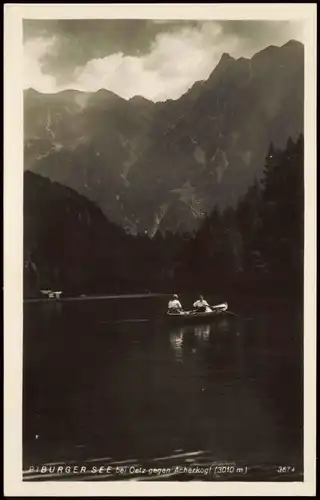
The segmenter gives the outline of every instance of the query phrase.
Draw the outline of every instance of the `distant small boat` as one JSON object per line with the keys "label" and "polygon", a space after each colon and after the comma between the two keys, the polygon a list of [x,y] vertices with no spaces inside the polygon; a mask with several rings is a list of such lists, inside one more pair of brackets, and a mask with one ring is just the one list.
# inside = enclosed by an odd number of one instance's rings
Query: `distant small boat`
{"label": "distant small boat", "polygon": [[185,322],[205,321],[209,320],[210,321],[222,315],[227,314],[226,312],[228,308],[227,302],[225,302],[214,306],[210,306],[211,311],[207,312],[198,312],[194,310],[189,311],[185,311],[178,313],[167,312],[166,317],[171,320],[177,322]]}
{"label": "distant small boat", "polygon": [[48,299],[59,299],[63,292],[61,291],[44,290],[40,290],[41,294],[47,296]]}

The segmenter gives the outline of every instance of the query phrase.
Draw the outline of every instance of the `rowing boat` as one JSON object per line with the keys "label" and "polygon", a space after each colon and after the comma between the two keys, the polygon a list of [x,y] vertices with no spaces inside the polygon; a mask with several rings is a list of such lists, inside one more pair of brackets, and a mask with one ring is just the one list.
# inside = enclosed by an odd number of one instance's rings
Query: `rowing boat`
{"label": "rowing boat", "polygon": [[210,306],[210,311],[206,312],[198,312],[194,310],[189,311],[177,312],[167,312],[166,317],[172,321],[179,323],[180,322],[184,322],[211,321],[217,318],[228,314],[227,310],[229,305],[225,302],[226,303],[219,304],[215,306]]}

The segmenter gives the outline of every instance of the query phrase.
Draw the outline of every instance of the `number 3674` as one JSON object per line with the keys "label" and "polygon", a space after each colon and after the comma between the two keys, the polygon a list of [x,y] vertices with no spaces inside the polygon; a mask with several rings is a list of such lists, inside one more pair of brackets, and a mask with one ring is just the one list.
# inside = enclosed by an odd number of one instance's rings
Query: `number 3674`
{"label": "number 3674", "polygon": [[285,473],[294,472],[295,470],[295,468],[291,466],[278,466],[277,468],[277,472],[280,473]]}

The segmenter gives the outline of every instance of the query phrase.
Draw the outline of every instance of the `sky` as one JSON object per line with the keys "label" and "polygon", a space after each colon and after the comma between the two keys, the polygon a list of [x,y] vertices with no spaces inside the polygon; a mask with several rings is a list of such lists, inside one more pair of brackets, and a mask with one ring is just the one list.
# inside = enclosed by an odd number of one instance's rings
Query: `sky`
{"label": "sky", "polygon": [[303,23],[298,21],[186,21],[150,20],[101,20],[72,19],[70,20],[24,20],[23,28],[24,46],[24,88],[32,88],[44,93],[53,93],[68,89],[92,92],[104,88],[117,94],[126,99],[139,95],[155,102],[178,98],[190,88],[196,81],[207,79],[225,52],[236,58],[241,57],[251,57],[257,52],[270,45],[281,46],[291,39],[303,42]]}

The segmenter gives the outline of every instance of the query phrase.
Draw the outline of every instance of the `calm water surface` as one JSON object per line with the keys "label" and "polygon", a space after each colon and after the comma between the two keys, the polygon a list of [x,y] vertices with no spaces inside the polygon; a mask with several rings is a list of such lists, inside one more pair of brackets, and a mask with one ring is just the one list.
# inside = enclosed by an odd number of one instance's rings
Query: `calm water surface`
{"label": "calm water surface", "polygon": [[[267,479],[302,480],[302,337],[301,316],[294,308],[268,304],[263,307],[228,306],[241,315],[241,319],[226,317],[209,324],[178,326],[159,320],[166,308],[167,297],[139,299],[46,302],[25,304],[24,321],[24,470],[35,464],[94,461],[105,464],[122,462],[164,464],[167,459],[176,465],[198,463],[226,463],[244,464],[249,467],[271,469]],[[275,473],[275,464],[293,466],[295,473],[280,477]]]}

